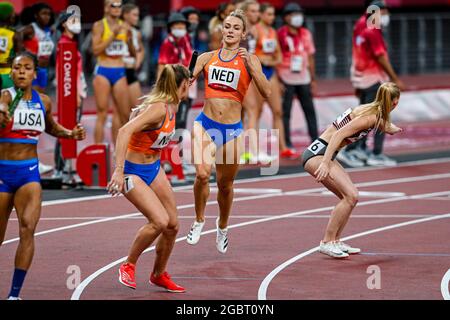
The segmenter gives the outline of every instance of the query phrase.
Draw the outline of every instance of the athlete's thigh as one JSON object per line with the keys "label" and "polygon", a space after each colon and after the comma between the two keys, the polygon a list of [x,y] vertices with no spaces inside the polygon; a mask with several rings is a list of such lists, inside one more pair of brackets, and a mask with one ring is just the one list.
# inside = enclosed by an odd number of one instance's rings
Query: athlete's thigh
{"label": "athlete's thigh", "polygon": [[166,210],[169,217],[169,224],[173,226],[178,224],[178,216],[177,212],[175,195],[172,187],[164,171],[160,169],[158,174],[154,181],[151,183],[150,187],[156,195]]}
{"label": "athlete's thigh", "polygon": [[37,224],[39,220],[41,211],[42,198],[42,189],[40,183],[36,182],[31,182],[24,185],[17,190],[14,196],[14,205],[19,221],[19,225],[22,226],[26,225],[28,227],[34,228]]}
{"label": "athlete's thigh", "polygon": [[216,155],[216,148],[214,143],[208,134],[202,126],[202,125],[197,122],[194,122],[191,134],[191,141],[192,163],[196,166],[202,167],[203,166],[210,167],[214,164]]}
{"label": "athlete's thigh", "polygon": [[97,110],[106,112],[108,108],[109,102],[109,98],[111,91],[111,87],[108,79],[101,75],[96,75],[93,81],[94,94],[96,102]]}
{"label": "athlete's thigh", "polygon": [[160,217],[168,215],[165,208],[158,197],[155,193],[141,178],[136,175],[127,175],[125,176],[132,180],[132,182],[127,182],[132,186],[130,190],[124,192],[124,196],[150,221],[158,221],[162,218]]}
{"label": "athlete's thigh", "polygon": [[3,240],[5,235],[8,222],[13,206],[13,196],[15,196],[11,193],[1,192],[0,195],[0,245]]}

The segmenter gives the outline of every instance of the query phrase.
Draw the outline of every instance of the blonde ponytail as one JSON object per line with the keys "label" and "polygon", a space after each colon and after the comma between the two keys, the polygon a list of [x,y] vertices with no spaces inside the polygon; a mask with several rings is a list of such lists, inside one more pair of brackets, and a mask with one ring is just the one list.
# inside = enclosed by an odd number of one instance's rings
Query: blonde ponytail
{"label": "blonde ponytail", "polygon": [[381,85],[378,90],[374,101],[368,104],[362,105],[360,107],[356,108],[354,112],[356,116],[376,115],[377,121],[374,128],[382,130],[390,125],[391,121],[390,116],[394,100],[400,98],[400,90],[396,84],[391,82],[386,82]]}
{"label": "blonde ponytail", "polygon": [[145,100],[143,102],[139,107],[140,108],[145,107],[151,104],[162,102],[170,104],[179,104],[178,90],[183,80],[189,80],[190,74],[187,68],[179,64],[175,65],[168,64],[164,66],[164,67],[155,85],[149,94],[140,98]]}

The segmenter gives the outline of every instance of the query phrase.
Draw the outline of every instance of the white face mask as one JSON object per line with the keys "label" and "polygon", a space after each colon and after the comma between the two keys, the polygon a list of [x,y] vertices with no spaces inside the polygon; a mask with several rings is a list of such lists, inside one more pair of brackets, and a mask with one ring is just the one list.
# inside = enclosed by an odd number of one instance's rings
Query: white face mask
{"label": "white face mask", "polygon": [[77,22],[75,23],[67,24],[67,27],[69,31],[75,34],[79,34],[81,31],[81,23]]}
{"label": "white face mask", "polygon": [[304,16],[301,14],[296,14],[298,15],[293,15],[291,18],[291,24],[292,26],[297,28],[302,26],[304,21]]}
{"label": "white face mask", "polygon": [[185,36],[187,32],[185,29],[172,29],[171,31],[172,35],[176,38],[181,38]]}
{"label": "white face mask", "polygon": [[388,15],[381,15],[380,23],[382,27],[387,27],[389,25],[390,21],[390,16]]}

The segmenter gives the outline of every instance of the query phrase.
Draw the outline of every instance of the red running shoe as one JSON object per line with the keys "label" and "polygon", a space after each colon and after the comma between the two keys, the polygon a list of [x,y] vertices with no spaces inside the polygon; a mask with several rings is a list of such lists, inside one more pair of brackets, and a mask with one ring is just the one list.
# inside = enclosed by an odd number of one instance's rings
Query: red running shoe
{"label": "red running shoe", "polygon": [[283,158],[297,158],[301,155],[300,154],[295,152],[294,150],[287,148],[280,153],[280,157]]}
{"label": "red running shoe", "polygon": [[182,293],[186,291],[185,288],[182,287],[178,285],[172,281],[170,275],[166,272],[165,272],[158,277],[155,277],[153,273],[151,275],[150,279],[150,283],[154,284],[154,285],[162,287],[166,289],[167,291],[175,293]]}
{"label": "red running shoe", "polygon": [[119,271],[119,282],[125,286],[130,287],[128,288],[136,289],[135,274],[135,265],[134,265],[130,263],[125,263],[120,266]]}

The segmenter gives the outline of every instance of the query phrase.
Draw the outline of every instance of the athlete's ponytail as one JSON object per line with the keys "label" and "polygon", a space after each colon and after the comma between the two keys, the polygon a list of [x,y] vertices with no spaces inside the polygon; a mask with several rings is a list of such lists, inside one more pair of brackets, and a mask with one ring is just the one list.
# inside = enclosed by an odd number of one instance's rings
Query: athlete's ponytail
{"label": "athlete's ponytail", "polygon": [[154,103],[161,102],[173,104],[179,104],[178,90],[184,79],[185,80],[189,80],[190,74],[187,68],[179,64],[173,65],[168,64],[164,66],[161,74],[152,90],[148,95],[143,97],[144,101],[140,106],[141,107],[149,105]]}
{"label": "athlete's ponytail", "polygon": [[355,111],[356,115],[359,116],[374,114],[377,116],[377,120],[375,128],[383,130],[391,123],[390,114],[392,110],[394,100],[398,99],[400,96],[400,90],[396,84],[391,82],[386,82],[381,85],[378,90],[376,96],[375,100],[371,103],[363,105]]}

